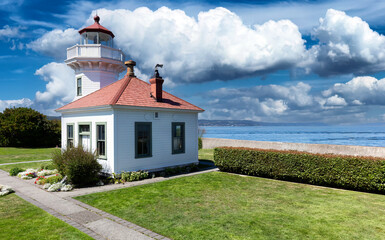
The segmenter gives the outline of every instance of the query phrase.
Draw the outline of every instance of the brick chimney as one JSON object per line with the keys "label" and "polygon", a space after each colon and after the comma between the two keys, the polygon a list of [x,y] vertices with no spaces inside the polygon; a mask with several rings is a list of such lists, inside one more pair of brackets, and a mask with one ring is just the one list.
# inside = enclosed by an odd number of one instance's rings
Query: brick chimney
{"label": "brick chimney", "polygon": [[157,102],[162,102],[162,85],[164,81],[160,76],[158,71],[156,68],[155,71],[154,75],[149,81],[151,85],[151,96],[156,99]]}

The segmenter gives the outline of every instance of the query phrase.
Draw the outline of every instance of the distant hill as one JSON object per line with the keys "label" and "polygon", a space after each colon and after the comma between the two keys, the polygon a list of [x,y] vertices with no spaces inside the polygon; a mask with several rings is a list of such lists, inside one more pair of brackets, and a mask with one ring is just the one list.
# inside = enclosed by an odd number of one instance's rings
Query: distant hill
{"label": "distant hill", "polygon": [[324,126],[328,124],[320,123],[276,123],[260,122],[249,120],[213,120],[199,119],[198,122],[199,126]]}

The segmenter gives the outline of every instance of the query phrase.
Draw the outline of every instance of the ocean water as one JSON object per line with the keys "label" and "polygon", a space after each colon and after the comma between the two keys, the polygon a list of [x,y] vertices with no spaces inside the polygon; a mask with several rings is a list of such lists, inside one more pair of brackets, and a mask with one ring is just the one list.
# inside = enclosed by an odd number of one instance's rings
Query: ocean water
{"label": "ocean water", "polygon": [[246,126],[238,127],[224,126],[216,127],[202,126],[199,128],[204,128],[206,132],[203,137],[212,138],[220,138],[245,140],[266,141],[281,142],[304,143],[326,144],[347,145],[372,146],[385,147],[385,124],[383,125],[372,125],[340,126]]}

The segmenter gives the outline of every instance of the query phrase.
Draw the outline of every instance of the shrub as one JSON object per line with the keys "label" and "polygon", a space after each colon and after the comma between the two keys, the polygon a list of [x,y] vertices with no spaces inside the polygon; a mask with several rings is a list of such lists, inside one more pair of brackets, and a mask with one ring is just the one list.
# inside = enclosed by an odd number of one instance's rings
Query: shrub
{"label": "shrub", "polygon": [[216,148],[214,151],[214,161],[216,166],[222,171],[276,179],[293,181],[349,189],[364,191],[385,193],[385,160],[381,159],[349,156],[326,155],[289,151],[279,151],[241,148]]}
{"label": "shrub", "polygon": [[198,140],[198,148],[199,150],[202,149],[202,138],[199,137]]}
{"label": "shrub", "polygon": [[60,145],[60,138],[61,134],[60,127],[60,120],[48,120],[46,116],[37,111],[30,108],[18,107],[20,108],[6,108],[0,115],[0,146],[9,147],[52,147]]}
{"label": "shrub", "polygon": [[98,175],[102,168],[102,167],[97,161],[97,157],[96,155],[85,150],[80,146],[67,149],[62,152],[54,153],[53,159],[53,163],[56,169],[58,169],[59,173],[66,176],[69,182],[77,186],[84,186],[91,185],[95,184],[98,180]]}
{"label": "shrub", "polygon": [[148,172],[144,171],[136,171],[138,172],[132,171],[134,172],[123,172],[120,174],[116,174],[114,175],[116,179],[118,179],[122,182],[128,182],[137,181],[148,178]]}
{"label": "shrub", "polygon": [[24,171],[25,170],[17,167],[13,168],[12,168],[9,173],[11,177],[12,176],[17,176],[18,174],[19,173]]}

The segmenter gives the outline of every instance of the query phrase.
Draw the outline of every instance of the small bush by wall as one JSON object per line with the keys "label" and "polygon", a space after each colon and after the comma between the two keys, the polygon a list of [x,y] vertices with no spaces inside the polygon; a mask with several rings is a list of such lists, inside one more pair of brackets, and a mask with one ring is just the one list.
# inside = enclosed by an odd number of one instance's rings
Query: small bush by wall
{"label": "small bush by wall", "polygon": [[258,176],[276,179],[284,180],[328,186],[362,191],[377,192],[385,193],[385,159],[371,158],[348,156],[328,155],[314,154],[291,151],[283,151],[225,147],[214,149],[214,161],[216,166],[222,171],[244,174],[254,176]]}
{"label": "small bush by wall", "polygon": [[199,150],[202,149],[202,139],[200,136],[198,139],[198,148]]}
{"label": "small bush by wall", "polygon": [[91,152],[85,151],[81,146],[67,149],[61,152],[54,153],[53,158],[53,164],[60,174],[67,177],[68,181],[73,184],[77,186],[85,186],[95,184],[99,180],[98,177],[100,170],[101,172],[102,167],[97,161],[97,156]]}

